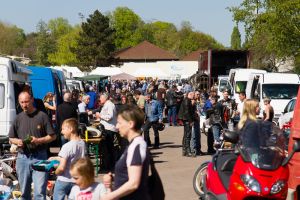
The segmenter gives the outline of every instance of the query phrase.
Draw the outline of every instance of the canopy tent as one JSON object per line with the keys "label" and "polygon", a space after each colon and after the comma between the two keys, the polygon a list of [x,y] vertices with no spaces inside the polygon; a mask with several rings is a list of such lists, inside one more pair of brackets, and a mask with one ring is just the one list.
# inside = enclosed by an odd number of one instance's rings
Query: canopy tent
{"label": "canopy tent", "polygon": [[136,80],[136,77],[133,76],[129,74],[125,73],[121,73],[116,75],[111,76],[111,80]]}
{"label": "canopy tent", "polygon": [[87,76],[79,77],[76,79],[83,80],[87,80],[85,81],[92,80],[100,80],[106,78],[107,78],[107,76],[101,75],[85,75]]}
{"label": "canopy tent", "polygon": [[141,67],[139,68],[132,74],[136,77],[147,77],[160,78],[164,78],[168,79],[169,77],[169,75],[164,72],[159,68],[155,67]]}
{"label": "canopy tent", "polygon": [[120,74],[122,73],[121,69],[117,67],[97,67],[97,68],[92,71],[91,71],[90,75],[98,75],[111,76],[115,75]]}

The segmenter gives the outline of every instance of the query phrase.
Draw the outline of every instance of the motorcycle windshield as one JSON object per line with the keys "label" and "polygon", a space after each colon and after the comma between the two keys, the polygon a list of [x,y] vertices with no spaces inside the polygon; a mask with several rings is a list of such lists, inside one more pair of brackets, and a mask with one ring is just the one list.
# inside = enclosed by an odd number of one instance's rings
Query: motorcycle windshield
{"label": "motorcycle windshield", "polygon": [[240,152],[245,162],[250,162],[256,167],[260,169],[269,170],[274,170],[281,166],[282,162],[285,157],[284,146],[284,138],[282,133],[280,132],[276,132],[278,133],[273,133],[268,136],[268,134],[263,135],[265,136],[259,135],[262,136],[258,139],[254,133],[253,136],[253,142],[250,146],[249,143],[241,144],[240,147]]}

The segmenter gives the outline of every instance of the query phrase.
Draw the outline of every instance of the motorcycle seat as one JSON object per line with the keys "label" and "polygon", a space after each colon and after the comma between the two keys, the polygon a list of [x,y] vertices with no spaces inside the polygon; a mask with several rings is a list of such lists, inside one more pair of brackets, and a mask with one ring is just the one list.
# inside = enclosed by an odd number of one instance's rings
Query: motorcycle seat
{"label": "motorcycle seat", "polygon": [[218,157],[216,163],[216,168],[221,181],[224,186],[226,190],[228,190],[230,177],[231,177],[235,163],[237,159],[237,155],[236,155],[232,152],[222,152]]}

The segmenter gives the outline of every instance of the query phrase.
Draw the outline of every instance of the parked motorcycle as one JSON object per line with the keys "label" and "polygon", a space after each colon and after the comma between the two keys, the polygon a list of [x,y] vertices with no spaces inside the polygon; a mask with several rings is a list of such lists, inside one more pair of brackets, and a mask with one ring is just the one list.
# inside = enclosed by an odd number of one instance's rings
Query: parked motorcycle
{"label": "parked motorcycle", "polygon": [[300,142],[294,142],[293,152],[287,157],[285,155],[285,147],[283,133],[273,133],[265,137],[261,135],[264,140],[260,140],[254,133],[252,138],[253,143],[249,146],[244,144],[236,144],[238,142],[238,134],[234,132],[224,132],[223,134],[224,140],[235,144],[235,148],[227,149],[222,148],[218,149],[216,154],[212,157],[212,161],[206,162],[201,165],[196,172],[194,178],[194,189],[201,199],[226,199],[230,200],[255,199],[286,199],[288,186],[287,185],[289,174],[287,164],[295,152],[300,152]]}

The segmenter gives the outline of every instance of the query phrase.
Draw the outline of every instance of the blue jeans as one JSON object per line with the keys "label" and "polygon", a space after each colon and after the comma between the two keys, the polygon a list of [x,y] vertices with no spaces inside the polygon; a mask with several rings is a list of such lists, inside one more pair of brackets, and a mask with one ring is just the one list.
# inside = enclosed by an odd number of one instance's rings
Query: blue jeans
{"label": "blue jeans", "polygon": [[176,105],[172,105],[174,106],[169,106],[168,109],[168,121],[171,125],[171,115],[172,117],[172,122],[175,127],[177,125],[176,116],[176,111],[177,111],[176,107],[177,109]]}
{"label": "blue jeans", "polygon": [[201,138],[200,127],[200,123],[197,121],[195,121],[192,129],[191,144],[191,149],[194,151],[198,154],[200,153],[201,149]]}
{"label": "blue jeans", "polygon": [[66,195],[67,196],[68,196],[74,184],[75,183],[70,182],[66,182],[58,180],[55,183],[53,197],[54,200],[64,200]]}
{"label": "blue jeans", "polygon": [[214,141],[219,141],[220,135],[220,130],[221,128],[219,124],[213,124],[211,128],[212,128],[213,135]]}
{"label": "blue jeans", "polygon": [[31,166],[36,162],[40,160],[47,160],[47,154],[46,150],[42,151],[39,151],[32,154],[26,154],[18,153],[18,154],[16,162],[16,169],[18,177],[20,188],[22,194],[21,199],[24,200],[31,200],[31,184],[33,181],[34,187],[34,200],[45,200],[46,198],[46,190],[48,175],[46,172],[41,172],[33,170]]}

